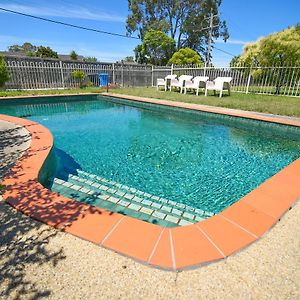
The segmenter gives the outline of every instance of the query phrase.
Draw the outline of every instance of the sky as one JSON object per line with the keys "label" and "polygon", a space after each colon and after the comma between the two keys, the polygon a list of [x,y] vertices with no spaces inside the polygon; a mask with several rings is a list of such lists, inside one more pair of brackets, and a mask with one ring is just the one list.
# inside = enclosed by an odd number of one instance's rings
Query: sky
{"label": "sky", "polygon": [[[28,42],[38,45],[49,46],[61,54],[69,54],[73,49],[80,55],[97,57],[99,61],[112,62],[123,59],[127,56],[133,55],[133,50],[140,41],[136,40],[110,36],[66,27],[0,11],[0,50],[7,50],[8,46]],[[246,43],[255,41],[259,38],[293,25],[300,23],[300,0],[223,0],[220,10],[221,18],[227,21],[230,37],[226,44],[221,40],[215,41],[215,47],[235,55],[240,54]],[[114,0],[110,1],[98,0],[81,1],[77,0],[53,0],[49,1],[35,0],[24,1],[18,0],[0,0],[0,7],[38,16],[78,25],[122,34],[126,33],[125,24],[128,13],[127,0]],[[233,56],[215,49],[213,53],[213,63],[217,66],[226,66]]]}

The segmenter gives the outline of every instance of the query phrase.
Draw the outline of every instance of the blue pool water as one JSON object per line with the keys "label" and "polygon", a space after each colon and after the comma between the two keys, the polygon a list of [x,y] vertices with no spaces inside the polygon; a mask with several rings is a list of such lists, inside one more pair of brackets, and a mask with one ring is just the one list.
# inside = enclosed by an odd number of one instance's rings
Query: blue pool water
{"label": "blue pool water", "polygon": [[129,101],[106,98],[101,96],[63,97],[52,97],[48,99],[9,101],[0,103],[0,113],[23,117],[39,122],[51,130],[55,141],[55,152],[60,163],[56,171],[56,177],[62,178],[78,168],[151,194],[215,213],[219,212],[236,201],[300,156],[300,132],[297,128],[213,114],[189,111],[181,109],[172,109],[160,106],[134,103]]}

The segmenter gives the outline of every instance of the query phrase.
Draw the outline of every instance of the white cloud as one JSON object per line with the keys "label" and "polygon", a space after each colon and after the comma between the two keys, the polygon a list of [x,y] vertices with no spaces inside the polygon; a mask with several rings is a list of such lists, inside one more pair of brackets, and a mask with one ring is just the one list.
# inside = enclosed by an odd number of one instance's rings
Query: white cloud
{"label": "white cloud", "polygon": [[226,42],[226,43],[221,39],[219,39],[215,41],[215,43],[224,44],[242,45],[244,45],[248,43],[250,43],[250,41],[247,41],[235,39],[228,39]]}
{"label": "white cloud", "polygon": [[[71,5],[67,6],[53,7],[40,7],[27,5],[17,4],[1,3],[1,7],[5,9],[12,10],[27,14],[36,15],[34,16],[55,17],[70,18],[92,20],[100,21],[121,22],[125,22],[125,16],[115,15],[107,12],[101,11],[92,11],[86,8],[78,6]],[[5,11],[0,11],[1,12]]]}

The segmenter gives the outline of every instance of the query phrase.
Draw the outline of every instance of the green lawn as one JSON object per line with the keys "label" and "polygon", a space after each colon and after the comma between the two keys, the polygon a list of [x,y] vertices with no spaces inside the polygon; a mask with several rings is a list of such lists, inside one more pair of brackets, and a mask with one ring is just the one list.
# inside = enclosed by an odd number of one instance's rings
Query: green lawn
{"label": "green lawn", "polygon": [[178,92],[162,91],[158,91],[154,88],[149,87],[147,88],[131,88],[113,89],[111,92],[136,96],[175,101],[191,103],[230,108],[237,109],[260,112],[289,116],[300,117],[300,98],[270,95],[247,94],[232,92],[230,97],[225,92],[225,96],[220,98],[212,93],[206,98],[203,93],[198,96],[191,94],[184,95]]}
{"label": "green lawn", "polygon": [[95,93],[99,93],[103,92],[103,89],[95,87],[90,87],[92,88],[85,88],[79,89],[81,88],[71,89],[63,89],[55,90],[57,89],[51,90],[38,90],[22,91],[24,90],[10,91],[0,90],[0,97],[6,97],[23,96],[27,96],[46,95],[50,95],[71,94],[76,94]]}

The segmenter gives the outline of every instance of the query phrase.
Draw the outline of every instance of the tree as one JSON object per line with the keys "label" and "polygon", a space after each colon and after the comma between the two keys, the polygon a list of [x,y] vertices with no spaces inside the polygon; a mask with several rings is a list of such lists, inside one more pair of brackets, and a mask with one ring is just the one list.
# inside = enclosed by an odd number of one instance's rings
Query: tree
{"label": "tree", "polygon": [[240,61],[240,55],[237,55],[233,57],[230,62],[230,67],[234,67],[239,65]]}
{"label": "tree", "polygon": [[35,57],[35,53],[31,51],[27,51],[26,54],[26,56],[31,57]]}
{"label": "tree", "polygon": [[128,56],[126,57],[125,57],[124,61],[127,62],[134,62],[134,57],[132,56]]}
{"label": "tree", "polygon": [[212,34],[213,38],[218,38],[223,37],[225,41],[229,38],[226,22],[221,20],[218,16],[218,10],[222,0],[162,0],[158,1],[148,0],[129,0],[128,3],[130,13],[126,22],[126,28],[129,35],[138,31],[140,39],[144,40],[146,33],[151,29],[164,32],[169,35],[172,39],[176,40],[176,45],[177,49],[188,47],[201,53],[205,54],[208,37],[208,30],[201,30],[209,26],[209,19],[211,12],[215,15],[213,22],[214,27]]}
{"label": "tree", "polygon": [[78,70],[74,70],[74,72],[73,70],[71,74],[72,76],[72,77],[78,80],[80,84],[81,87],[82,85],[82,83],[86,75],[84,71]]}
{"label": "tree", "polygon": [[9,46],[8,49],[9,52],[22,52],[26,53],[30,52],[35,53],[37,50],[37,46],[34,45],[28,42],[26,42],[22,44],[24,45],[17,45],[17,44]]}
{"label": "tree", "polygon": [[[244,47],[243,52],[237,60],[236,63],[247,66],[266,67],[300,66],[300,49],[299,45],[300,37],[300,25],[297,25],[260,39],[253,43],[249,43]],[[274,82],[276,87],[275,93],[279,95],[281,87],[287,84],[292,80],[291,76],[295,76],[297,74],[284,74],[284,68],[275,68],[272,72],[267,68],[259,68],[252,71],[252,77],[259,79],[268,76],[268,80]]]}
{"label": "tree", "polygon": [[22,46],[23,51],[26,52],[36,52],[38,47],[28,42],[25,42]]}
{"label": "tree", "polygon": [[22,46],[15,44],[16,45],[12,45],[8,47],[8,51],[11,52],[21,52],[23,51]]}
{"label": "tree", "polygon": [[48,58],[59,58],[57,52],[53,51],[50,47],[39,46],[37,51],[36,54],[37,57]]}
{"label": "tree", "polygon": [[175,51],[175,41],[171,38],[161,31],[157,31],[150,29],[145,35],[144,40],[142,44],[137,46],[134,51],[135,51],[136,61],[139,63],[149,63],[155,65],[165,65],[171,57]]}
{"label": "tree", "polygon": [[280,32],[274,33],[266,37],[260,39],[253,43],[249,43],[244,47],[243,52],[238,60],[239,62],[244,64],[251,65],[255,59],[256,63],[260,66],[274,66],[293,65],[300,64],[300,49],[299,45],[300,37],[300,25],[297,25],[284,30]]}
{"label": "tree", "polygon": [[70,53],[70,58],[73,60],[77,60],[78,59],[78,55],[73,49]]}
{"label": "tree", "polygon": [[195,51],[189,48],[183,48],[175,52],[171,58],[168,63],[171,64],[181,65],[192,64],[202,64],[203,66],[203,61],[199,54]]}
{"label": "tree", "polygon": [[139,44],[141,45],[136,46],[134,50],[135,56],[135,61],[140,64],[145,64],[147,63],[147,59],[145,55],[145,51],[144,47],[145,48],[143,44]]}
{"label": "tree", "polygon": [[97,58],[96,57],[86,56],[88,57],[84,57],[83,60],[83,61],[88,62],[97,62]]}
{"label": "tree", "polygon": [[4,59],[2,55],[0,55],[0,88],[4,86],[5,82],[9,80],[10,78],[8,70]]}

